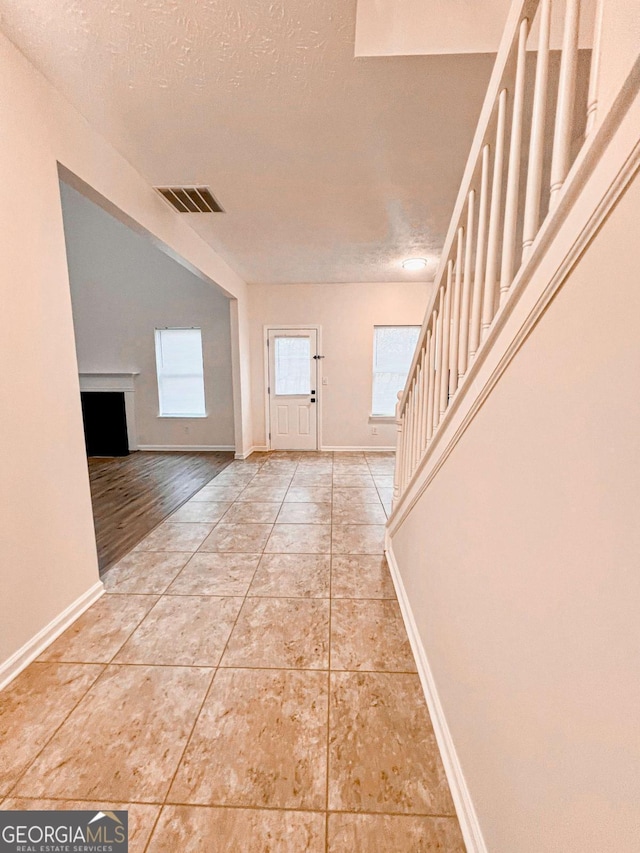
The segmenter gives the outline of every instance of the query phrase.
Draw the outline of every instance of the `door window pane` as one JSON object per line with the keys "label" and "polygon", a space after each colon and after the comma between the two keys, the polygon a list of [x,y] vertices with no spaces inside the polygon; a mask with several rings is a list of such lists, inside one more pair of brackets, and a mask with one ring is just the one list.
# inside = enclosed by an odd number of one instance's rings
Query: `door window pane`
{"label": "door window pane", "polygon": [[276,337],[274,342],[275,386],[275,394],[279,396],[296,396],[309,395],[311,391],[311,370],[310,366],[311,352],[311,343],[309,337]]}
{"label": "door window pane", "polygon": [[390,416],[394,415],[398,392],[403,390],[414,353],[420,331],[420,326],[376,326],[374,330],[374,357],[372,415]]}

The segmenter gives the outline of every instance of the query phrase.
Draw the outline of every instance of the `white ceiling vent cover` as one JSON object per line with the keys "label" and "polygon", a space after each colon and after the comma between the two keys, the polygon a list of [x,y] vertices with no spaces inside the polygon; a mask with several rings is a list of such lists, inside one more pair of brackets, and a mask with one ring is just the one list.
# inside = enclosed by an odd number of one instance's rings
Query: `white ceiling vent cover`
{"label": "white ceiling vent cover", "polygon": [[210,190],[206,187],[156,187],[156,189],[179,213],[219,213],[224,212],[223,209],[216,200]]}

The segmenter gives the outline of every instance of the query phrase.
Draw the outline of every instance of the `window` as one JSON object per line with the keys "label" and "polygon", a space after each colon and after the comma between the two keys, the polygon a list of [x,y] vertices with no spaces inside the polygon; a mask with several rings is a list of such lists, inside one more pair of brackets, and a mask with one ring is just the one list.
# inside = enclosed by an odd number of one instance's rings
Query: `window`
{"label": "window", "polygon": [[160,417],[206,417],[204,389],[201,329],[156,329],[155,334],[156,356]]}
{"label": "window", "polygon": [[304,396],[311,394],[311,342],[309,337],[275,337],[275,394],[281,396]]}
{"label": "window", "polygon": [[403,389],[413,357],[420,331],[420,326],[375,326],[374,331],[374,355],[372,409],[372,416],[394,416],[397,400],[397,393]]}

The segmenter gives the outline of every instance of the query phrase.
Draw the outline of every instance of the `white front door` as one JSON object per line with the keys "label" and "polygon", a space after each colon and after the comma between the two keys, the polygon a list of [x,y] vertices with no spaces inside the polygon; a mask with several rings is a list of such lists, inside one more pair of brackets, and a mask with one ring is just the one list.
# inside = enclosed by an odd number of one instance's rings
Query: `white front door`
{"label": "white front door", "polygon": [[275,450],[316,450],[318,429],[317,378],[317,345],[318,333],[316,329],[286,329],[270,328],[268,332],[268,389],[271,448]]}

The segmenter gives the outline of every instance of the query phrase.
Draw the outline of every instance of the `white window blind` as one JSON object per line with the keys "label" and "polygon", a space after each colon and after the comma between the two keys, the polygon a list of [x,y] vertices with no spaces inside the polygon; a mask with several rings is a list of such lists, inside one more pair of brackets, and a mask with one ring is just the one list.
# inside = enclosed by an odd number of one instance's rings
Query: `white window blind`
{"label": "white window blind", "polygon": [[160,416],[171,417],[206,417],[204,387],[202,344],[201,329],[157,329],[155,333],[156,355]]}
{"label": "white window blind", "polygon": [[415,350],[421,326],[375,326],[374,331],[374,350],[372,416],[394,416],[398,391],[403,390]]}

